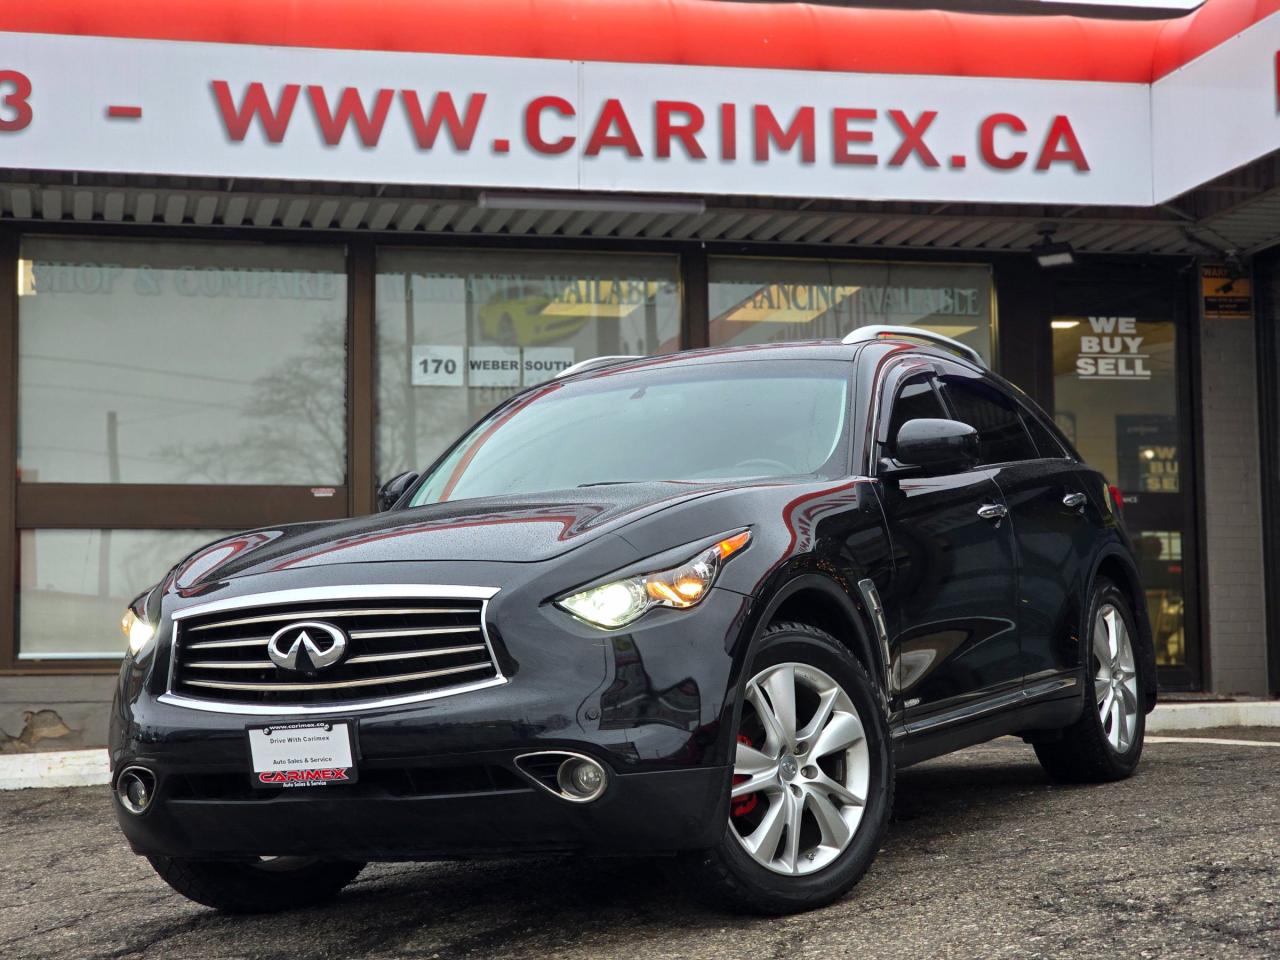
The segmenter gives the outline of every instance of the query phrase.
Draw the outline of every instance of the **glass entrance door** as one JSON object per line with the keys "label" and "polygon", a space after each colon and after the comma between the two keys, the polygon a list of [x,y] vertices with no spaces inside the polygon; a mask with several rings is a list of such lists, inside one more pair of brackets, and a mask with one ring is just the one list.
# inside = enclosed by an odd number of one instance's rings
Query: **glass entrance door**
{"label": "glass entrance door", "polygon": [[1175,313],[1174,283],[1139,282],[1128,284],[1060,281],[1055,288],[1052,315],[1054,410],[1058,424],[1088,462],[1101,470],[1123,493],[1125,523],[1137,549],[1162,685],[1172,688],[1195,688],[1199,685],[1200,661],[1195,622],[1188,609],[1194,602],[1195,571],[1190,490],[1181,371],[1183,346]]}

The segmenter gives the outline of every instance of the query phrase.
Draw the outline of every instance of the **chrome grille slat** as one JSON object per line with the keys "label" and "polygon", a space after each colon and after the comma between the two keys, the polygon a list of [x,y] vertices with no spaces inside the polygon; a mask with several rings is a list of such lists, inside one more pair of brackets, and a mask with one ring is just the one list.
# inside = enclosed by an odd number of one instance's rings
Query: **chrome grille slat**
{"label": "chrome grille slat", "polygon": [[219,649],[224,648],[232,648],[254,646],[264,646],[270,641],[270,637],[236,639],[228,640],[206,641],[185,645],[183,650]]}
{"label": "chrome grille slat", "polygon": [[[323,618],[369,616],[449,615],[474,613],[471,608],[443,608],[417,607],[413,608],[356,608],[307,611],[306,615],[311,618]],[[259,623],[275,622],[299,619],[299,613],[280,613],[218,621],[188,628],[193,632]]]}
{"label": "chrome grille slat", "polygon": [[350,658],[344,662],[352,665],[439,656],[443,656],[482,651],[486,649],[485,644],[475,644],[471,645],[459,646],[431,650],[362,655]]}
{"label": "chrome grille slat", "polygon": [[[492,663],[486,660],[485,662],[461,666],[387,677],[377,677],[327,683],[288,683],[287,688],[295,690],[328,690],[401,683],[493,668]],[[272,683],[247,683],[227,681],[195,680],[187,680],[185,685],[217,689],[248,691],[276,691],[286,684]]]}
{"label": "chrome grille slat", "polygon": [[269,660],[264,661],[200,661],[186,662],[182,665],[184,669],[203,669],[242,670],[254,669],[261,670],[275,670],[275,665]]}
{"label": "chrome grille slat", "polygon": [[476,632],[480,630],[480,626],[464,626],[460,627],[439,627],[412,629],[399,629],[395,628],[368,630],[357,630],[349,631],[349,636],[353,639],[376,639],[385,638],[441,635]]}
{"label": "chrome grille slat", "polygon": [[[492,590],[462,586],[455,595],[444,588],[376,586],[353,586],[346,597],[339,588],[322,588],[316,594],[293,590],[211,603],[176,613],[168,696],[203,709],[260,714],[321,712],[427,699],[505,682],[485,629],[484,610]],[[338,629],[347,639],[345,651],[336,661],[313,672],[294,672],[278,667],[266,654],[274,632],[305,621],[319,621]]]}

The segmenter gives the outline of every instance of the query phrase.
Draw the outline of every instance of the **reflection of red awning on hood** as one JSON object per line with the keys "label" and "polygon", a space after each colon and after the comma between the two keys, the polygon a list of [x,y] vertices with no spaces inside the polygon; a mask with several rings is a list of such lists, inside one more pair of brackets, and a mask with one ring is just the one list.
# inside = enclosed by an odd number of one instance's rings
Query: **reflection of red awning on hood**
{"label": "reflection of red awning on hood", "polygon": [[180,4],[166,0],[41,0],[35,3],[7,3],[0,7],[0,31],[387,51],[501,56],[508,57],[886,73],[1078,80],[1147,83],[1170,72],[1280,10],[1280,0],[1208,0],[1195,13],[1177,19],[1141,21],[1054,16],[1017,16],[819,6],[796,3],[763,4],[688,0],[216,0]]}

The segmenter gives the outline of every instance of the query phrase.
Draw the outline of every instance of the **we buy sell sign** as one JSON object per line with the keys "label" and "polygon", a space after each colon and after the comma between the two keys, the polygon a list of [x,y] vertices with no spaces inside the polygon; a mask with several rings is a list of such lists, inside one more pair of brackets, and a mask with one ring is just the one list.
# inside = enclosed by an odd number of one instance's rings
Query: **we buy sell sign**
{"label": "we buy sell sign", "polygon": [[[1189,121],[1212,131],[1226,113],[1255,110],[1248,98],[1190,119],[1179,111],[1179,98],[1212,97],[1214,86],[1183,75],[1218,51],[1160,81],[1171,93],[1140,83],[868,74],[382,52],[8,33],[0,35],[0,166],[13,168],[511,188],[947,201],[1149,205],[1222,164],[1239,165],[1275,139],[1273,48],[1260,81],[1246,57],[1235,64],[1242,89],[1254,84],[1270,109],[1245,136],[1231,129],[1212,137],[1197,136]],[[1274,17],[1253,27],[1264,49],[1277,31]],[[1153,171],[1161,164],[1171,170],[1158,189]]]}

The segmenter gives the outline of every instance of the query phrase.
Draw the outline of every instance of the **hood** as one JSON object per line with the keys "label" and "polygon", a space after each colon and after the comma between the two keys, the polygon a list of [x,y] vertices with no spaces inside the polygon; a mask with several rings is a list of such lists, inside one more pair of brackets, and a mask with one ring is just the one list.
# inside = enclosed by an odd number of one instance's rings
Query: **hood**
{"label": "hood", "polygon": [[610,485],[534,495],[474,499],[395,510],[371,516],[250,531],[212,543],[184,560],[173,573],[172,586],[183,591],[217,580],[315,566],[393,561],[480,561],[537,562],[551,559],[656,511],[726,489],[724,485],[660,482]]}

